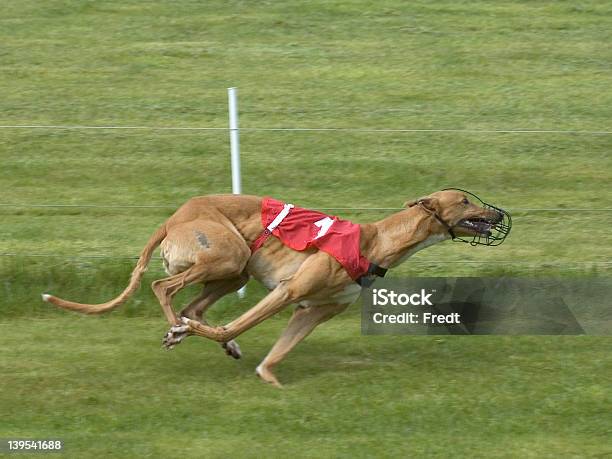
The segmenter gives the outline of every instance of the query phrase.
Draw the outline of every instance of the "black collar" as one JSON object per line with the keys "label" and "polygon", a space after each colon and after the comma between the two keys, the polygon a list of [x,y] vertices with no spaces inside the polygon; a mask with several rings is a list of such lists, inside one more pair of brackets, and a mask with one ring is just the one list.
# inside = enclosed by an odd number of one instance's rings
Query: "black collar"
{"label": "black collar", "polygon": [[384,277],[388,270],[387,268],[383,268],[376,264],[370,262],[367,273],[363,275],[354,281],[363,287],[369,287],[375,280],[374,276],[380,277]]}

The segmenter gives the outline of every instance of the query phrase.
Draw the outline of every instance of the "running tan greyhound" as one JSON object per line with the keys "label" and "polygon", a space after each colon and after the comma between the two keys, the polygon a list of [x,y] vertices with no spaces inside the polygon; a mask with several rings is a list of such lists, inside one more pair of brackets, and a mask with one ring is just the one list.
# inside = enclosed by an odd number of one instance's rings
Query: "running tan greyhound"
{"label": "running tan greyhound", "polygon": [[[126,289],[116,298],[106,303],[96,305],[76,303],[45,294],[42,299],[63,308],[93,314],[109,311],[124,303],[137,288],[155,249],[161,245],[161,258],[170,277],[154,281],[152,288],[171,327],[163,342],[169,350],[189,335],[201,336],[220,342],[229,354],[238,359],[242,354],[234,338],[292,304],[298,305],[280,338],[255,371],[265,381],[281,387],[272,370],[287,354],[319,324],[342,312],[358,297],[361,287],[348,274],[339,262],[325,252],[315,249],[296,251],[286,246],[274,237],[269,238],[261,249],[251,254],[250,246],[263,232],[261,217],[262,197],[242,195],[211,195],[191,199],[176,211],[151,237],[142,252]],[[504,218],[499,209],[486,206],[482,207],[469,200],[465,192],[447,189],[405,204],[406,208],[378,222],[361,225],[360,251],[369,260],[385,268],[393,268],[421,249],[454,236],[481,237]],[[225,326],[208,326],[202,314],[219,298],[242,287],[251,276],[261,282],[271,292],[252,308]],[[205,284],[202,293],[182,310],[178,318],[172,307],[172,297],[184,287],[196,283]]]}

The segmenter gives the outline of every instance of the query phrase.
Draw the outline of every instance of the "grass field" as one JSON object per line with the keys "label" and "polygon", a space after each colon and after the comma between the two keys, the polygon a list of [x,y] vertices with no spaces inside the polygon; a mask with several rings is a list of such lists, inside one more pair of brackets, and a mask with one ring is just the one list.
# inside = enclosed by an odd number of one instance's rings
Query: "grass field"
{"label": "grass field", "polygon": [[[50,309],[37,296],[45,290],[73,299],[94,302],[112,298],[127,281],[133,260],[155,228],[190,196],[231,191],[227,131],[0,129],[1,255],[0,343],[1,347],[0,437],[64,437],[67,457],[287,457],[407,457],[605,457],[612,454],[610,337],[360,337],[358,306],[323,326],[293,352],[278,372],[287,389],[281,392],[257,382],[252,372],[286,322],[288,311],[247,333],[241,341],[246,358],[238,362],[226,359],[216,345],[193,337],[168,354],[159,348],[166,325],[148,287],[107,318],[89,318]],[[57,1],[2,2],[0,21],[0,125],[227,127],[226,87],[239,86],[242,127],[313,127],[415,129],[612,131],[612,6],[605,2],[327,2]],[[612,212],[592,209],[612,209],[612,135],[577,133],[404,133],[243,131],[241,139],[245,193],[271,195],[307,207],[399,207],[406,200],[452,185],[471,190],[493,203],[513,210],[514,230],[505,245],[491,249],[446,243],[422,252],[392,273],[396,276],[509,275],[611,276]],[[246,299],[224,298],[210,316],[219,323],[234,317],[264,294],[263,288],[250,283]],[[166,205],[170,208],[31,207],[35,204]],[[383,218],[385,211],[337,211],[339,215],[360,222]],[[163,274],[159,261],[153,262],[144,285]],[[187,302],[191,289],[176,301]]]}

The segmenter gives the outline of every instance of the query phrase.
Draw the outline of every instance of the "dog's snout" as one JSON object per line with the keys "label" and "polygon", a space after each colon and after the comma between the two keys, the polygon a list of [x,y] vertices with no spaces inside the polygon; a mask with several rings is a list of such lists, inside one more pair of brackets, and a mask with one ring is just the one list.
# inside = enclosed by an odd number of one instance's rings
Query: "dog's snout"
{"label": "dog's snout", "polygon": [[496,224],[502,222],[504,217],[504,214],[502,210],[496,210],[495,212],[495,216],[494,223]]}

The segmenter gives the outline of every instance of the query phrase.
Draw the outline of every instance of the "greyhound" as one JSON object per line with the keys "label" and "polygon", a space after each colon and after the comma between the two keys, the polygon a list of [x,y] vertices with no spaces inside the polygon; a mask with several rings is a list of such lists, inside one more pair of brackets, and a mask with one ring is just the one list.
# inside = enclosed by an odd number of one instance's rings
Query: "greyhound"
{"label": "greyhound", "polygon": [[[504,240],[510,230],[511,222],[509,214],[501,209],[482,202],[473,194],[457,189],[446,189],[405,203],[404,209],[374,223],[359,225],[357,245],[362,256],[372,262],[373,267],[357,283],[341,263],[327,252],[312,246],[300,251],[289,247],[275,237],[266,238],[257,251],[252,244],[271,231],[262,224],[262,197],[246,195],[210,195],[190,199],[154,232],[141,253],[128,285],[122,293],[113,300],[97,305],[72,302],[43,293],[43,300],[63,308],[89,314],[103,313],[122,305],[136,290],[155,250],[159,245],[164,266],[169,276],[152,282],[152,288],[171,327],[162,343],[169,350],[191,335],[201,336],[221,343],[228,355],[240,359],[241,351],[234,338],[292,304],[297,305],[287,327],[256,370],[256,374],[265,382],[282,387],[272,370],[301,341],[319,325],[345,310],[360,294],[363,280],[397,266],[421,249],[451,238],[474,244],[496,245]],[[251,276],[270,290],[268,294],[252,308],[224,326],[209,326],[204,317],[205,311],[220,298],[243,287]],[[192,284],[204,284],[202,292],[176,316],[172,304],[172,297],[183,288]]]}

